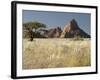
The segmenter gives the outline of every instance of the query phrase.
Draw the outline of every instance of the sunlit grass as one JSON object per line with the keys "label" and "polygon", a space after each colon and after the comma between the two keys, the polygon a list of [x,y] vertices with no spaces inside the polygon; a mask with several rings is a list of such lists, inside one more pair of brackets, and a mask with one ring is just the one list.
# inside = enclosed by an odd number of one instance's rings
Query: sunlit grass
{"label": "sunlit grass", "polygon": [[32,41],[32,42],[27,39],[24,39],[23,42],[23,69],[29,69],[44,68],[48,68],[65,67],[75,67],[90,66],[91,64],[91,58],[90,60],[91,55],[90,52],[91,54],[90,45],[91,47],[90,43],[90,40],[86,39],[82,40],[64,39],[34,39],[34,41]]}

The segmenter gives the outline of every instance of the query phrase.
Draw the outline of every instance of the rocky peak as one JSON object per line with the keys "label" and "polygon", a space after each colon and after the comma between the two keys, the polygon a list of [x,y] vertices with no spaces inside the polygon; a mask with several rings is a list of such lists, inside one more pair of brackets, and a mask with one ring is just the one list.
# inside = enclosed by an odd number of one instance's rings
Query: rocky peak
{"label": "rocky peak", "polygon": [[79,29],[78,25],[75,19],[73,19],[66,25],[65,26],[63,32],[70,32],[72,30]]}
{"label": "rocky peak", "polygon": [[77,21],[74,19],[72,19],[68,24],[64,26],[63,32],[62,32],[60,37],[62,38],[66,37],[70,38],[71,37],[77,36],[84,37],[89,37],[89,35],[79,28]]}

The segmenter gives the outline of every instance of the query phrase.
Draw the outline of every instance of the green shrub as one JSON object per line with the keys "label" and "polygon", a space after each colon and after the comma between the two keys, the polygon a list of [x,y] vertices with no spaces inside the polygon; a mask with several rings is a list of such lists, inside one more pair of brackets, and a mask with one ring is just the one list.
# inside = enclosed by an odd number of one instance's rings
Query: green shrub
{"label": "green shrub", "polygon": [[75,41],[79,40],[83,41],[85,39],[79,36],[76,36],[72,39]]}

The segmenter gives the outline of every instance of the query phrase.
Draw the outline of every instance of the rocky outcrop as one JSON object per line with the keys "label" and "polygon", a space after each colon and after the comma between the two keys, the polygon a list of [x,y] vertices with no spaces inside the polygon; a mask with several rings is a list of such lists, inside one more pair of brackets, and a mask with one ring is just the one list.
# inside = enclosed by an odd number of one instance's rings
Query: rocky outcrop
{"label": "rocky outcrop", "polygon": [[62,32],[60,37],[63,38],[71,38],[77,36],[83,37],[86,38],[91,38],[89,37],[91,36],[86,33],[81,29],[79,27],[76,21],[75,20],[74,18],[73,20],[72,20],[66,25],[65,26],[63,30],[63,32]]}
{"label": "rocky outcrop", "polygon": [[53,28],[48,30],[42,30],[43,32],[42,36],[43,35],[48,38],[59,38],[62,32],[61,28],[59,27],[55,27],[57,28]]}
{"label": "rocky outcrop", "polygon": [[49,31],[47,35],[49,36],[47,37],[54,38],[59,38],[61,34],[62,31],[60,27],[56,27],[58,28],[50,29]]}

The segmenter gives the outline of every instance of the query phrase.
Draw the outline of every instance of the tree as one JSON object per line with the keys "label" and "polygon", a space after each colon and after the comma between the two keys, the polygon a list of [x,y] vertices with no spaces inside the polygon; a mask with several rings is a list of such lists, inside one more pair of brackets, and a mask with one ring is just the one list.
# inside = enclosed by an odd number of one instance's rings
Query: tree
{"label": "tree", "polygon": [[[42,23],[38,22],[28,22],[23,24],[23,28],[24,30],[28,30],[30,34],[30,41],[33,41],[34,33],[38,32],[37,31],[37,29],[42,28],[46,28],[46,25]],[[33,32],[34,29],[35,32]]]}
{"label": "tree", "polygon": [[23,25],[25,29],[30,30],[28,29],[33,30],[34,28],[35,31],[35,33],[37,29],[42,28],[46,28],[46,25],[42,23],[38,22],[27,22],[29,23],[24,23]]}

